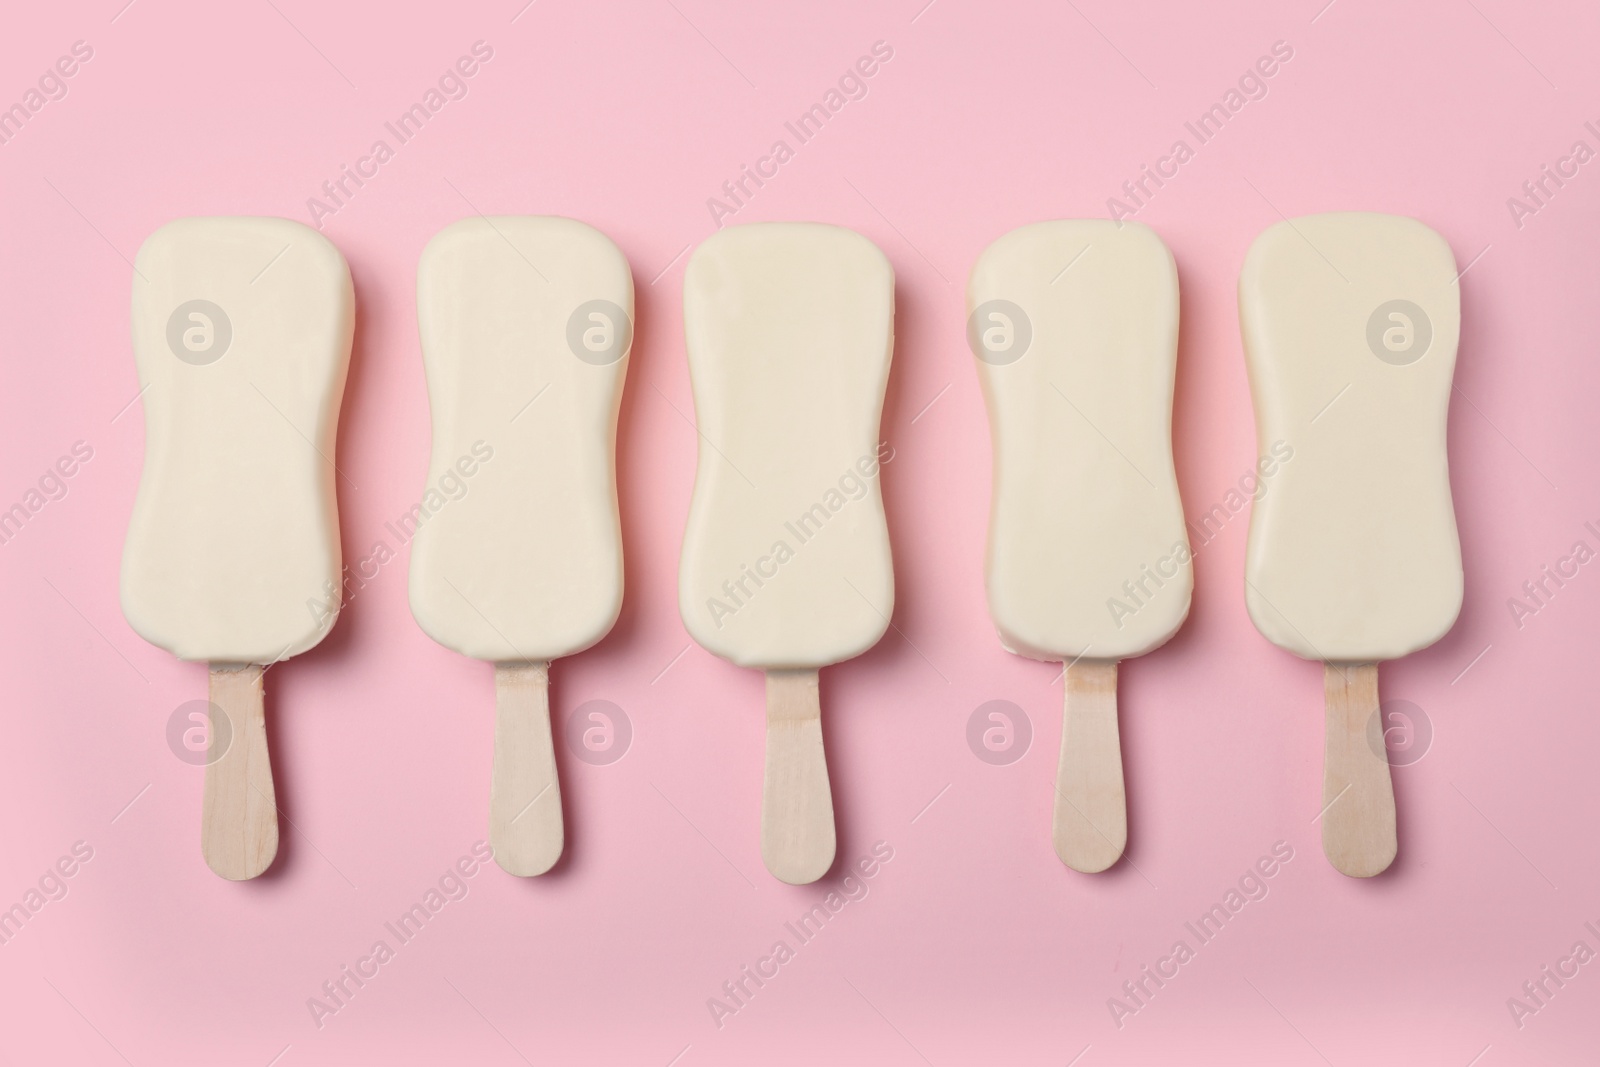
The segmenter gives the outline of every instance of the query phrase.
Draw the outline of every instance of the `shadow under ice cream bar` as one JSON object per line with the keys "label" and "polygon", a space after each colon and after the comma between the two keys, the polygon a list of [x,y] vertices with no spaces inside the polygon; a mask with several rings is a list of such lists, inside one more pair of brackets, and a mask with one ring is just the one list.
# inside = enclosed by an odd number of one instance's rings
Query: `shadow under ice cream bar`
{"label": "shadow under ice cream bar", "polygon": [[490,810],[490,841],[498,865],[516,876],[540,875],[557,863],[564,845],[562,809],[549,714],[549,662],[587,649],[608,633],[621,610],[623,563],[615,477],[615,432],[632,333],[633,287],[628,263],[610,239],[580,222],[552,216],[465,219],[440,232],[424,251],[418,273],[418,314],[433,420],[431,485],[490,449],[494,463],[478,470],[470,493],[426,521],[415,536],[410,576],[410,607],[421,628],[439,643],[461,654],[494,663],[497,708]]}
{"label": "shadow under ice cream bar", "polygon": [[1306,217],[1277,224],[1258,237],[1246,259],[1239,282],[1241,325],[1256,414],[1258,442],[1290,441],[1296,456],[1252,513],[1246,570],[1246,600],[1252,620],[1263,635],[1291,653],[1325,663],[1326,737],[1322,838],[1330,863],[1345,874],[1364,878],[1384,871],[1396,855],[1395,808],[1389,769],[1380,740],[1377,663],[1430,646],[1452,628],[1463,599],[1462,565],[1448,477],[1445,429],[1460,325],[1458,276],[1451,249],[1441,236],[1412,218],[1344,212]]}
{"label": "shadow under ice cream bar", "polygon": [[1173,258],[1154,232],[1139,224],[1077,219],[1029,225],[1003,236],[981,254],[968,281],[969,334],[989,412],[995,453],[986,581],[990,611],[1004,648],[1027,657],[1064,662],[1064,719],[1053,816],[1054,849],[1068,866],[1091,874],[1111,867],[1124,852],[1127,830],[1116,695],[1117,661],[1149,652],[1166,642],[1187,618],[1193,582],[1190,552],[1174,469],[1170,431],[1178,331],[1178,287]]}
{"label": "shadow under ice cream bar", "polygon": [[339,587],[341,562],[333,459],[338,416],[351,346],[355,302],[348,266],[331,243],[306,226],[275,218],[189,218],[166,225],[147,240],[136,258],[132,305],[132,337],[145,413],[146,459],[122,560],[121,595],[124,613],[136,633],[182,659],[210,662],[211,725],[202,822],[202,851],[210,868],[238,881],[260,875],[275,857],[279,832],[264,717],[263,668],[315,646],[328,632],[334,615],[307,610]]}
{"label": "shadow under ice cream bar", "polygon": [[680,568],[680,610],[690,635],[707,650],[737,665],[766,671],[767,734],[761,841],[764,863],[775,877],[795,885],[824,876],[834,860],[836,839],[820,716],[819,668],[859,655],[880,640],[893,610],[893,577],[886,523],[877,478],[869,477],[862,497],[831,507],[824,502],[846,472],[877,468],[879,422],[892,352],[894,274],[884,254],[863,236],[842,228],[806,223],[766,223],[727,228],[703,242],[688,264],[684,285],[685,330],[701,447]]}

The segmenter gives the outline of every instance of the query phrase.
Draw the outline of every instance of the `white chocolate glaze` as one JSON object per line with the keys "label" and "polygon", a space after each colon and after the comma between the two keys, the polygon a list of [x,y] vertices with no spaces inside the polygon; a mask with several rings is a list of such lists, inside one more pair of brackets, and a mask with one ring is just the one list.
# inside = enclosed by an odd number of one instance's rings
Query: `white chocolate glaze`
{"label": "white chocolate glaze", "polygon": [[148,237],[136,258],[131,327],[146,423],[145,463],[123,556],[120,595],[125,616],[140,636],[184,659],[267,664],[304,651],[325,637],[338,611],[341,561],[334,470],[335,438],[353,331],[354,297],[347,262],[328,240],[304,225],[277,218],[182,218]]}
{"label": "white chocolate glaze", "polygon": [[1432,644],[1452,627],[1462,602],[1463,574],[1448,474],[1446,424],[1460,324],[1455,258],[1442,236],[1412,218],[1368,213],[1335,213],[1298,218],[1273,225],[1258,238],[1246,257],[1239,284],[1241,326],[1256,414],[1258,446],[1264,457],[1272,442],[1285,441],[1294,452],[1253,507],[1246,568],[1246,602],[1259,632],[1274,643],[1306,659],[1364,662],[1395,658]]}
{"label": "white chocolate glaze", "polygon": [[1033,224],[1011,232],[989,245],[973,267],[968,288],[969,335],[989,411],[994,453],[986,584],[991,615],[1006,649],[1041,660],[1118,659],[1147,653],[1172,637],[1187,616],[1193,583],[1191,556],[1173,463],[1171,427],[1179,310],[1176,268],[1164,243],[1146,226],[1102,220],[1068,220]]}
{"label": "white chocolate glaze", "polygon": [[730,227],[708,238],[693,254],[684,281],[685,329],[700,441],[698,468],[680,565],[680,611],[690,635],[706,649],[743,667],[816,668],[858,655],[882,637],[893,609],[893,572],[878,472],[892,451],[879,440],[879,423],[893,344],[893,272],[885,256],[873,243],[846,228],[804,223],[769,223]]}
{"label": "white chocolate glaze", "polygon": [[607,237],[581,222],[552,216],[465,219],[439,232],[424,250],[418,272],[418,314],[433,420],[432,455],[411,557],[410,602],[416,622],[436,641],[463,654],[492,662],[543,661],[581,651],[608,633],[619,613],[623,594],[623,563],[615,474],[615,433],[632,332],[633,290],[628,261]]}

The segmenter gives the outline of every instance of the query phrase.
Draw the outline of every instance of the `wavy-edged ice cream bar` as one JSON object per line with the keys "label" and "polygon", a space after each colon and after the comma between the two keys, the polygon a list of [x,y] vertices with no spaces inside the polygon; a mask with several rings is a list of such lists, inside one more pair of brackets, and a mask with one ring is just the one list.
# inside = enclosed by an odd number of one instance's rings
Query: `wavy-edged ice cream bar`
{"label": "wavy-edged ice cream bar", "polygon": [[1171,421],[1178,335],[1178,286],[1173,258],[1159,237],[1144,225],[1097,220],[1064,220],[1033,224],[1008,233],[987,248],[973,267],[968,286],[968,331],[989,413],[995,455],[986,582],[990,612],[1005,648],[1031,658],[1064,661],[1064,722],[1054,819],[1054,847],[1067,865],[1091,873],[1116,862],[1126,844],[1126,818],[1116,701],[1117,661],[1157,649],[1181,627],[1189,609],[1193,581],[1190,551],[1172,457]]}
{"label": "wavy-edged ice cream bar", "polygon": [[497,711],[489,836],[498,864],[515,875],[538,875],[555,865],[565,844],[562,811],[549,716],[549,661],[587,649],[609,632],[621,609],[623,562],[615,473],[615,433],[632,337],[633,287],[628,261],[607,237],[583,223],[560,217],[480,217],[457,222],[437,234],[423,252],[418,273],[418,317],[433,419],[432,453],[427,483],[418,510],[410,573],[410,603],[415,620],[434,640],[458,653],[495,663]]}
{"label": "wavy-edged ice cream bar", "polygon": [[1258,442],[1264,458],[1272,442],[1286,442],[1294,451],[1252,513],[1246,569],[1246,600],[1251,618],[1264,637],[1300,657],[1324,661],[1328,724],[1322,842],[1330,859],[1342,872],[1362,877],[1383,871],[1395,856],[1394,803],[1378,714],[1376,663],[1432,645],[1452,627],[1462,602],[1464,576],[1448,477],[1446,424],[1460,324],[1458,275],[1452,251],[1441,236],[1413,218],[1369,213],[1332,213],[1283,221],[1265,231],[1251,247],[1239,283],[1241,328],[1255,406]]}
{"label": "wavy-edged ice cream bar", "polygon": [[689,633],[703,647],[735,664],[767,671],[768,727],[762,834],[763,859],[773,875],[793,885],[817,880],[831,867],[835,849],[832,802],[821,737],[818,670],[870,649],[886,631],[893,608],[893,571],[878,474],[891,452],[878,435],[893,343],[893,271],[882,251],[861,235],[839,227],[805,223],[766,223],[726,228],[702,243],[687,266],[684,288],[685,330],[701,447],[680,567],[680,610]]}
{"label": "wavy-edged ice cream bar", "polygon": [[270,866],[278,843],[275,798],[264,726],[263,668],[315,646],[329,631],[340,607],[341,561],[333,458],[338,417],[350,352],[354,315],[353,289],[346,261],[328,239],[300,224],[277,218],[221,217],[180,219],[153,233],[136,256],[131,331],[147,425],[145,462],[121,566],[123,612],[136,633],[182,659],[210,662],[211,721],[202,830],[204,859],[218,874],[234,880],[254,877]]}
{"label": "wavy-edged ice cream bar", "polygon": [[1445,239],[1413,218],[1367,213],[1338,213],[1299,218],[1267,229],[1251,247],[1240,277],[1240,313],[1261,448],[1281,439],[1295,452],[1252,511],[1245,596],[1252,620],[1267,639],[1305,659],[1367,663],[1396,658],[1433,644],[1452,627],[1462,602],[1464,578],[1446,462],[1446,424],[1460,323],[1455,260]]}

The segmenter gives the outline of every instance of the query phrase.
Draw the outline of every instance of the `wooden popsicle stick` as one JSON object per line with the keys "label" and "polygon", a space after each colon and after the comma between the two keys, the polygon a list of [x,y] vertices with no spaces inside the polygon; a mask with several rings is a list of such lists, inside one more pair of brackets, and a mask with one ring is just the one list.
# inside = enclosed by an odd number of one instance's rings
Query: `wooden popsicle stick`
{"label": "wooden popsicle stick", "polygon": [[1353,877],[1371,877],[1384,871],[1397,854],[1396,813],[1388,756],[1375,753],[1368,739],[1369,720],[1379,712],[1377,663],[1329,663],[1325,663],[1325,760],[1322,823],[1322,840],[1326,856],[1337,871]]}
{"label": "wooden popsicle stick", "polygon": [[541,875],[555,865],[564,848],[564,828],[549,709],[549,664],[545,662],[495,663],[496,715],[490,809],[490,842],[497,864],[510,874],[525,877]]}
{"label": "wooden popsicle stick", "polygon": [[202,853],[207,864],[217,875],[236,881],[256,878],[270,866],[276,855],[279,839],[275,793],[265,727],[263,665],[211,663],[209,670],[209,700],[212,705],[202,811]]}
{"label": "wooden popsicle stick", "polygon": [[796,886],[818,881],[832,867],[836,850],[834,814],[822,732],[818,670],[770,670],[766,672],[767,730],[761,837],[762,859],[770,872],[782,881]]}
{"label": "wooden popsicle stick", "polygon": [[1116,863],[1125,849],[1127,834],[1125,790],[1121,760],[1116,691],[1117,661],[1080,659],[1064,666],[1064,719],[1057,777],[1053,827],[1054,848],[1065,865],[1084,873],[1100,873]]}

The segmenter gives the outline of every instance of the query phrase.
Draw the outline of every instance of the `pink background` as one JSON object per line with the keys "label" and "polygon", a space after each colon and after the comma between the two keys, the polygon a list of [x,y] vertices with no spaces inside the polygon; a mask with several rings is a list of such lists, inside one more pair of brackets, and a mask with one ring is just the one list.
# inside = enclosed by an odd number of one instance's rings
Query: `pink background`
{"label": "pink background", "polygon": [[[892,1063],[1573,1063],[1600,1040],[1600,962],[1590,963],[1519,1029],[1505,1001],[1600,923],[1592,664],[1600,590],[1593,563],[1518,629],[1506,602],[1600,520],[1593,451],[1600,162],[1590,163],[1519,229],[1505,202],[1600,120],[1594,5],[1476,0],[1118,4],[846,3],[776,6],[679,0],[603,5],[506,0],[412,6],[102,0],[11,6],[0,41],[0,101],[11,103],[79,39],[95,54],[0,152],[1,505],[9,506],[80,439],[95,455],[0,553],[5,730],[0,746],[0,907],[18,900],[79,840],[94,856],[0,953],[0,1057],[4,1062],[322,1064],[363,1062]],[[117,606],[118,557],[141,466],[143,431],[128,340],[129,260],[148,233],[175,216],[240,213],[308,219],[306,202],[480,39],[494,59],[324,227],[354,270],[359,323],[338,448],[346,558],[361,557],[422,491],[429,435],[412,295],[418,253],[433,232],[473,211],[573,215],[614,237],[635,269],[638,323],[618,445],[628,584],[623,619],[600,646],[555,668],[569,851],[551,876],[520,882],[490,867],[319,1030],[306,1004],[485,834],[493,702],[489,668],[435,646],[409,617],[403,554],[357,595],[324,645],[271,672],[269,713],[286,838],[277,866],[256,884],[224,884],[197,851],[202,771],[173,757],[163,731],[174,707],[205,694],[205,672],[139,640]],[[1175,422],[1178,473],[1190,517],[1206,512],[1252,464],[1254,439],[1235,308],[1236,273],[1252,237],[1283,215],[1358,208],[1416,215],[1444,234],[1467,272],[1450,453],[1468,580],[1462,619],[1439,645],[1383,669],[1383,694],[1421,707],[1435,730],[1426,758],[1395,770],[1402,855],[1386,876],[1362,883],[1337,875],[1320,856],[1320,672],[1259,638],[1241,602],[1245,514],[1199,552],[1194,612],[1174,642],[1123,670],[1121,707],[1132,822],[1128,862],[1097,878],[1065,870],[1048,843],[1060,669],[1003,653],[986,618],[981,578],[989,457],[986,421],[964,336],[963,280],[978,251],[1009,228],[1041,219],[1094,215],[1280,39],[1294,58],[1138,215],[1171,245],[1181,275],[1183,324]],[[690,646],[675,607],[675,568],[697,449],[679,319],[684,252],[715,228],[705,202],[881,39],[895,53],[851,102],[733,220],[815,219],[857,228],[885,249],[898,273],[898,341],[883,426],[898,454],[883,475],[899,580],[894,632],[823,681],[843,861],[888,843],[893,861],[720,1030],[706,1004],[834,885],[788,888],[764,873],[756,841],[763,740],[761,679]],[[1106,1003],[1280,839],[1295,855],[1252,903],[1119,1030]],[[589,699],[612,700],[631,717],[632,749],[607,767],[580,762],[566,746],[565,714]],[[1022,706],[1035,729],[1031,750],[1008,767],[981,763],[964,740],[972,709],[997,698]]]}

